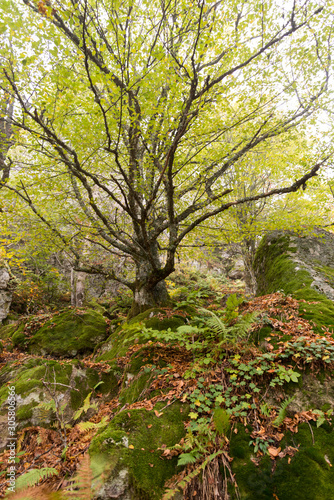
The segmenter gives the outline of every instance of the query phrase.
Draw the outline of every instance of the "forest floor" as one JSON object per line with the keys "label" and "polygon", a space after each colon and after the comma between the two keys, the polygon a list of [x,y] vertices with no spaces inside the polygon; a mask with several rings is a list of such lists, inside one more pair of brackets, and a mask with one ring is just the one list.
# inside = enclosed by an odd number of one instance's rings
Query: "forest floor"
{"label": "forest floor", "polygon": [[[51,492],[72,492],[72,498],[88,498],[78,494],[78,484],[72,481],[80,467],[87,484],[91,484],[92,477],[87,475],[87,453],[94,437],[123,412],[128,412],[129,419],[133,410],[144,409],[154,413],[157,419],[176,401],[189,405],[189,414],[185,424],[185,435],[175,446],[159,449],[160,458],[164,460],[179,459],[177,472],[167,483],[169,489],[163,496],[166,500],[173,497],[177,490],[183,490],[185,498],[228,498],[227,489],[233,487],[238,491],[232,469],[233,455],[230,450],[230,439],[240,431],[240,424],[246,430],[253,454],[250,460],[258,466],[264,456],[268,456],[274,469],[278,460],[286,459],[290,462],[298,451],[298,447],[281,445],[287,432],[296,433],[302,423],[321,425],[331,421],[331,411],[319,408],[285,411],[294,398],[287,398],[286,385],[298,385],[304,373],[317,375],[334,367],[334,342],[332,333],[303,318],[303,303],[279,292],[245,301],[242,296],[243,283],[214,279],[188,281],[187,277],[181,282],[169,282],[171,294],[175,301],[175,307],[160,309],[155,316],[161,322],[175,318],[185,318],[184,327],[150,331],[142,320],[137,325],[137,331],[146,331],[148,341],[131,342],[125,352],[114,360],[102,360],[99,350],[80,358],[80,366],[97,371],[101,378],[110,372],[112,363],[116,362],[120,375],[118,382],[119,390],[117,395],[109,399],[95,391],[92,397],[93,403],[86,399],[81,411],[87,415],[83,422],[73,420],[66,427],[56,410],[52,426],[30,425],[19,429],[16,436],[16,480],[25,475],[24,486],[38,484],[38,491],[34,490],[34,498],[51,498]],[[9,366],[13,369],[22,366],[31,359],[44,358],[12,346],[11,338],[3,339],[3,349],[0,359],[0,373]],[[124,389],[129,368],[140,355],[141,363],[135,379],[150,371],[153,375],[147,378],[134,397],[120,401],[120,392]],[[218,463],[222,464],[229,480],[223,481],[220,491],[213,494],[210,484],[205,486],[196,479],[203,472],[220,475]],[[5,477],[11,450],[5,449],[0,456],[0,474]],[[126,322],[126,309],[117,303],[119,331]],[[4,481],[0,487],[0,496],[3,497],[8,486]],[[60,361],[64,366],[74,361],[63,357]],[[21,493],[15,493],[10,498],[23,498]],[[45,361],[60,360],[47,355]],[[30,473],[37,470],[42,471],[39,476]],[[32,318],[20,318],[21,323]],[[38,314],[33,320],[38,322]]]}

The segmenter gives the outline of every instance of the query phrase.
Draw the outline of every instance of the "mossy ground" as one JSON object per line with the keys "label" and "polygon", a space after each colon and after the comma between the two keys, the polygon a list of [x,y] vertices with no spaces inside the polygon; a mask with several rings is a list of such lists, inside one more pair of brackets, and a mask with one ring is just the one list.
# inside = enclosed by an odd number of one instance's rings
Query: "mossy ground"
{"label": "mossy ground", "polygon": [[[129,482],[124,493],[112,493],[120,498],[125,495],[136,500],[161,500],[164,491],[165,482],[182,469],[177,464],[178,456],[167,460],[161,456],[163,449],[172,447],[185,436],[185,423],[190,419],[188,406],[180,401],[188,401],[192,406],[192,423],[199,421],[199,415],[204,418],[206,429],[214,431],[210,404],[226,395],[226,386],[218,388],[222,377],[227,385],[233,380],[228,365],[224,364],[228,356],[239,355],[240,364],[249,362],[251,357],[266,352],[269,342],[265,342],[273,327],[266,321],[248,340],[223,349],[220,360],[206,358],[193,380],[184,374],[188,371],[189,360],[201,355],[199,348],[194,355],[182,347],[182,343],[172,352],[168,340],[161,338],[159,345],[147,344],[150,338],[142,334],[144,327],[161,331],[170,328],[172,332],[185,323],[185,314],[162,309],[153,309],[117,326],[116,330],[104,344],[104,350],[87,361],[67,361],[33,358],[16,368],[8,365],[0,371],[0,379],[5,383],[12,380],[20,397],[42,389],[41,384],[47,366],[51,375],[55,369],[57,382],[74,386],[72,390],[64,389],[68,396],[68,404],[72,412],[81,406],[84,398],[101,379],[104,383],[96,390],[110,398],[119,395],[108,408],[111,421],[93,437],[89,450],[92,461],[104,458],[106,467],[102,483],[116,489],[121,474],[126,472]],[[239,486],[242,500],[329,500],[334,487],[332,470],[325,457],[333,463],[334,436],[330,426],[316,428],[312,423],[312,434],[308,424],[302,424],[297,434],[287,433],[279,446],[292,446],[298,450],[295,455],[274,461],[266,454],[258,467],[252,462],[255,447],[249,445],[252,429],[247,433],[241,422],[265,422],[259,406],[266,399],[267,407],[275,412],[285,398],[299,391],[303,410],[316,407],[325,411],[327,393],[319,391],[321,398],[316,401],[307,395],[315,386],[306,386],[304,377],[300,377],[297,383],[291,382],[267,391],[272,375],[268,372],[255,376],[258,393],[254,392],[252,400],[258,404],[258,408],[245,410],[243,417],[231,417],[233,427],[238,420],[238,433],[224,431],[230,440],[230,450],[226,449],[232,458],[232,468]],[[273,244],[271,258],[274,263],[261,286],[273,286],[272,291],[280,289],[288,293],[317,293],[312,289],[305,273],[290,266],[289,253],[293,251],[288,239],[284,239],[278,244]],[[181,395],[175,391],[173,397],[181,399],[171,405],[166,401],[157,404],[154,409],[163,411],[159,417],[152,409],[151,397],[169,390],[171,381],[184,382]],[[61,341],[52,334],[66,324],[64,312],[63,320],[57,325],[47,324],[31,338],[24,337],[24,342],[29,342],[29,350],[35,346],[36,336],[42,329],[44,336],[56,342]],[[18,408],[18,421],[29,420],[34,414],[35,401],[29,401]],[[232,365],[238,369],[240,377],[233,389],[236,399],[243,397],[243,384],[249,384],[237,365]],[[106,360],[114,368],[108,373],[99,373],[88,363]],[[155,393],[149,393],[149,382],[159,375],[162,385],[155,384]],[[277,335],[269,347],[278,348],[280,342],[291,337]],[[217,434],[208,447],[226,445]],[[302,302],[303,314],[312,313],[313,304]],[[162,368],[167,364],[171,374],[171,378],[164,377]],[[192,388],[200,390],[197,400],[191,398]],[[74,330],[67,330],[71,332],[70,342],[75,339],[75,350],[78,344]],[[77,453],[78,441],[67,455]],[[206,357],[213,343],[201,354]],[[322,373],[323,379],[321,387],[325,385],[326,373]],[[58,343],[52,351],[59,355]],[[7,393],[6,389],[0,393],[0,400]],[[279,272],[286,273],[280,282]],[[324,312],[322,300],[319,315]],[[99,312],[93,312],[102,318],[105,332],[105,323]],[[236,497],[231,487],[231,500]],[[221,367],[227,368],[223,375]],[[67,350],[74,345],[68,343]],[[286,366],[292,361],[287,358]],[[126,410],[119,411],[126,404]],[[293,291],[296,284],[300,287]]]}
{"label": "mossy ground", "polygon": [[[163,410],[161,416],[157,417],[153,411],[137,410],[123,411],[116,416],[104,431],[98,434],[93,440],[89,452],[92,457],[100,453],[108,455],[109,460],[116,462],[115,471],[121,468],[128,468],[130,484],[135,493],[135,497],[144,500],[157,500],[161,499],[166,480],[173,476],[177,470],[176,459],[164,460],[161,456],[164,446],[169,447],[177,443],[185,435],[184,421],[188,418],[188,406],[177,402]],[[124,436],[127,440],[129,447],[125,447],[121,442]],[[156,405],[157,410],[162,409],[163,403]]]}
{"label": "mossy ground", "polygon": [[25,325],[17,323],[9,324],[0,326],[0,339],[5,340],[12,338],[15,333],[18,334],[23,331]]}
{"label": "mossy ground", "polygon": [[81,354],[92,352],[97,344],[107,337],[107,327],[105,319],[99,312],[91,310],[83,311],[70,310],[55,316],[50,320],[31,337],[27,337],[22,331],[16,332],[12,338],[14,346],[25,347],[29,352],[37,354],[51,354],[55,356],[69,357]]}
{"label": "mossy ground", "polygon": [[[250,435],[246,433],[244,428],[240,426],[237,434],[232,434],[230,448],[231,454],[234,458],[232,465],[232,469],[239,487],[241,500],[271,500],[275,498],[282,500],[332,500],[334,488],[334,471],[330,464],[334,462],[334,432],[332,427],[327,424],[319,428],[312,424],[300,424],[298,433],[288,433],[281,444],[283,450],[287,445],[299,449],[293,457],[287,456],[275,462],[267,456],[263,457],[258,467],[251,460]],[[236,498],[231,488],[232,499]]]}

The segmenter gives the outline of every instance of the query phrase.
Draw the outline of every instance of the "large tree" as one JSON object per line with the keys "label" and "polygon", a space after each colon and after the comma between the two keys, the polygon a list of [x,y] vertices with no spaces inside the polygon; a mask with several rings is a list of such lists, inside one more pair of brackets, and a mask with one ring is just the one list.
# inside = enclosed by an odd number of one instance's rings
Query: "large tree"
{"label": "large tree", "polygon": [[[298,164],[298,178],[291,183],[283,176],[280,185],[253,196],[243,196],[231,186],[225,175],[274,137],[287,134],[292,128],[306,127],[321,108],[328,106],[333,14],[328,3],[308,0],[275,1],[205,0],[200,1],[92,0],[24,0],[19,4],[6,0],[3,14],[5,23],[0,28],[4,40],[1,51],[3,72],[1,78],[3,88],[15,103],[15,115],[7,120],[20,133],[12,161],[16,166],[15,176],[5,186],[26,202],[34,213],[73,257],[77,270],[102,274],[127,285],[134,293],[133,314],[165,301],[167,296],[164,280],[174,270],[176,249],[200,224],[234,206],[257,199],[295,191],[306,184],[328,160],[330,152],[320,147],[314,163]],[[124,269],[117,273],[111,259],[100,258],[107,253],[116,258],[132,259],[134,266],[127,277]],[[101,248],[99,260],[88,258],[87,248]]]}

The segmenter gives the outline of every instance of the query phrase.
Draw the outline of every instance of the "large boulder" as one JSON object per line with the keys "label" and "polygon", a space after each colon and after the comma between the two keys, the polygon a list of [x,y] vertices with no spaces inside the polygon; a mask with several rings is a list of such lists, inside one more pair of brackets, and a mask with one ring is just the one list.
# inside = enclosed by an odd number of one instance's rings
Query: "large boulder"
{"label": "large boulder", "polygon": [[329,328],[334,328],[334,234],[317,228],[311,234],[299,235],[290,231],[273,231],[264,237],[258,249],[254,263],[254,269],[257,281],[257,295],[259,296],[279,291],[304,301],[301,310],[304,317],[316,323],[319,327],[324,325]]}
{"label": "large boulder", "polygon": [[58,357],[73,357],[90,353],[94,350],[96,346],[105,340],[108,336],[107,323],[104,317],[99,312],[89,309],[85,311],[74,309],[73,308],[54,316],[46,321],[42,318],[44,323],[42,327],[36,329],[39,318],[34,318],[22,328],[18,329],[11,337],[14,347],[18,347],[34,354],[43,355],[50,355]]}
{"label": "large boulder", "polygon": [[[0,373],[0,450],[5,446],[8,436],[8,424],[7,420],[9,388],[15,387],[16,403],[16,424],[18,429],[30,426],[40,426],[49,427],[61,418],[66,424],[72,423],[75,412],[83,405],[85,397],[91,392],[95,397],[97,389],[99,396],[113,397],[118,391],[118,381],[113,372],[105,373],[86,366],[76,360],[59,361],[33,357],[20,364],[10,362],[1,368]],[[57,402],[60,413],[57,418],[56,409],[44,404],[52,401]]]}
{"label": "large boulder", "polygon": [[188,419],[189,406],[176,401],[175,403],[167,407],[162,402],[155,406],[155,410],[135,409],[122,411],[115,416],[107,427],[94,438],[89,449],[90,457],[105,457],[105,469],[102,475],[102,484],[93,497],[99,500],[117,498],[127,500],[161,500],[164,491],[166,480],[170,478],[178,471],[177,464],[177,456],[167,460],[163,457],[163,451],[179,442],[185,434],[184,422]]}

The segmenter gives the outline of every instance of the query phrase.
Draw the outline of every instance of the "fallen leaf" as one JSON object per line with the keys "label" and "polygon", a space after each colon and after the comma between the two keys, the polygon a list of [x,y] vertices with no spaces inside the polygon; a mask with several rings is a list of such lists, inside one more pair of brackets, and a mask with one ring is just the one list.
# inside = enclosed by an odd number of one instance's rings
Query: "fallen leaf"
{"label": "fallen leaf", "polygon": [[268,450],[269,454],[273,457],[277,457],[281,450],[281,447],[278,448],[274,447],[269,447]]}
{"label": "fallen leaf", "polygon": [[133,445],[129,445],[128,449],[129,448],[130,449],[134,449],[134,446]]}

